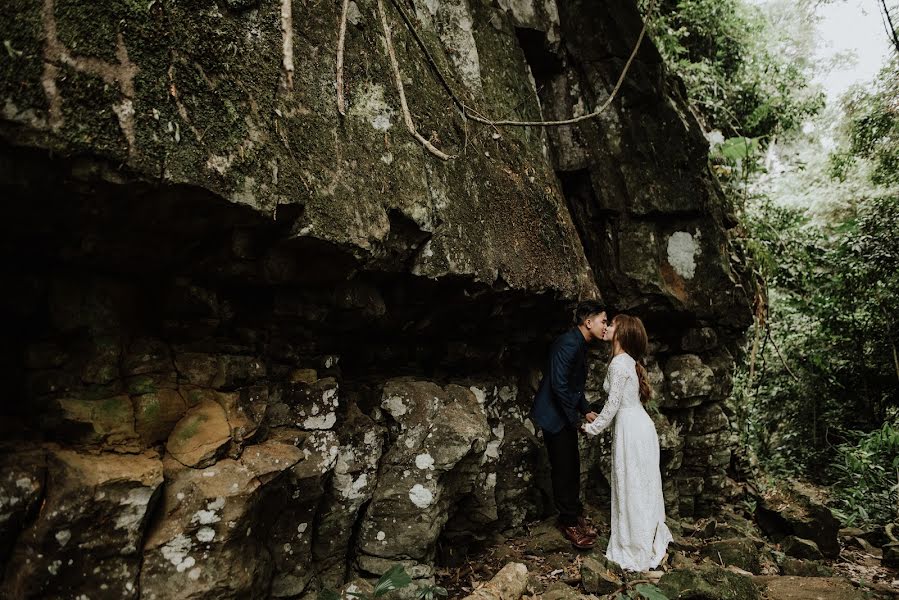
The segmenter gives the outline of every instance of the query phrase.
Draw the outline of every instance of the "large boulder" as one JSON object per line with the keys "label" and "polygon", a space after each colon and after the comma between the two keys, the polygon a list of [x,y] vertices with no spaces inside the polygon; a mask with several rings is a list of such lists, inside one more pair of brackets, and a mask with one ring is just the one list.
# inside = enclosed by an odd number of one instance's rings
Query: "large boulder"
{"label": "large boulder", "polygon": [[712,394],[714,382],[714,374],[711,368],[704,364],[698,356],[693,354],[685,354],[671,357],[666,361],[663,369],[667,383],[668,395],[670,399],[669,405],[683,408],[700,405]]}
{"label": "large boulder", "polygon": [[790,535],[813,541],[825,557],[836,558],[840,550],[838,539],[839,523],[830,510],[826,506],[798,488],[788,491],[781,489],[773,489],[760,498],[755,511],[755,516],[760,528],[777,542]]}
{"label": "large boulder", "polygon": [[202,468],[213,464],[218,456],[222,454],[231,440],[231,430],[225,410],[219,403],[212,399],[206,399],[190,409],[175,425],[166,443],[166,448],[171,457],[188,467]]}
{"label": "large boulder", "polygon": [[335,436],[312,435],[299,431],[285,431],[282,435],[246,448],[238,461],[227,457],[206,468],[188,468],[170,456],[165,459],[166,486],[159,517],[145,539],[140,585],[141,597],[151,599],[239,596],[258,597],[267,593],[273,582],[277,582],[279,591],[289,588],[289,596],[302,593],[310,578],[312,524],[315,519],[326,476],[332,468],[337,450]]}
{"label": "large boulder", "polygon": [[358,566],[363,571],[377,574],[384,559],[407,558],[426,564],[433,558],[435,543],[455,504],[461,497],[474,492],[491,433],[483,407],[470,389],[454,385],[442,387],[430,382],[399,379],[388,381],[383,390],[381,408],[389,417],[390,445],[384,454],[378,483],[360,530]]}
{"label": "large boulder", "polygon": [[153,451],[138,455],[90,454],[51,447],[47,452],[47,476],[42,509],[38,518],[21,533],[9,562],[4,586],[8,598],[86,597],[104,599],[137,598],[140,590],[139,580],[142,561],[141,544],[163,480],[162,463]]}
{"label": "large boulder", "polygon": [[[338,585],[346,575],[346,557],[352,550],[350,546],[363,507],[370,501],[378,481],[378,470],[385,443],[386,433],[385,429],[360,412],[355,406],[351,405],[344,424],[338,433],[339,445],[330,482],[326,487],[320,503],[315,534],[313,539],[312,552],[319,578],[327,585]],[[277,595],[287,586],[273,585],[272,594]]]}

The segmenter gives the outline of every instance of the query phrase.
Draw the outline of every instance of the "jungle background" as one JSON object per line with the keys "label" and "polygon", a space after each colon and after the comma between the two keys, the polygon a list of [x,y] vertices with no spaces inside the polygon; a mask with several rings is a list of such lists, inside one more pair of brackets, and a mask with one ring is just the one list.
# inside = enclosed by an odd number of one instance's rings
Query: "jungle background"
{"label": "jungle background", "polygon": [[[829,486],[837,515],[846,526],[882,525],[896,519],[899,481],[899,213],[899,73],[896,8],[887,4],[810,1],[685,0],[662,3],[650,20],[652,34],[670,68],[678,74],[712,146],[710,162],[744,228],[737,260],[757,279],[755,328],[748,335],[747,360],[740,362],[731,402],[747,472],[768,483],[798,478]],[[829,94],[822,80],[835,71],[864,67],[852,52],[820,52],[827,43],[818,28],[828,10],[869,11],[868,23],[883,23],[883,28],[862,33],[846,23],[846,36],[868,35],[882,40],[885,54],[876,76],[855,83],[837,95]]]}

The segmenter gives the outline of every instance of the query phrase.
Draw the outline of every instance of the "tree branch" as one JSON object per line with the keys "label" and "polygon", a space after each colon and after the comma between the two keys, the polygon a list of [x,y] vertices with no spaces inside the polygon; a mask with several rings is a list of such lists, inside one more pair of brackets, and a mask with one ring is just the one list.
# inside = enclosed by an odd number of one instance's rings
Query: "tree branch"
{"label": "tree branch", "polygon": [[888,33],[894,46],[894,50],[899,54],[899,35],[893,22],[887,5],[886,0],[880,0],[880,6],[886,21],[885,25],[888,25]]}

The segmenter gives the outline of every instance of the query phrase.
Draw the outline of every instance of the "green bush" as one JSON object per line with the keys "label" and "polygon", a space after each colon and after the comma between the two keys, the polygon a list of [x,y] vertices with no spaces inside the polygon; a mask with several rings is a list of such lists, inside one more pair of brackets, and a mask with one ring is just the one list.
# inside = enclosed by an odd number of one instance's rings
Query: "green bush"
{"label": "green bush", "polygon": [[836,512],[846,526],[873,523],[884,523],[899,517],[899,452],[899,428],[886,422],[881,429],[870,432],[853,432],[853,441],[841,444],[836,449],[836,456],[831,466],[834,481],[833,490]]}

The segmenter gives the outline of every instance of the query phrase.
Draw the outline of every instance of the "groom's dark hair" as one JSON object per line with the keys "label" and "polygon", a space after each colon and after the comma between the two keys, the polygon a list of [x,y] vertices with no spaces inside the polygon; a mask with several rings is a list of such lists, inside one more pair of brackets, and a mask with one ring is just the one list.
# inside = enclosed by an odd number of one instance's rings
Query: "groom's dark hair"
{"label": "groom's dark hair", "polygon": [[592,300],[579,302],[575,310],[575,325],[583,324],[586,319],[597,314],[604,312],[606,309],[600,302]]}

